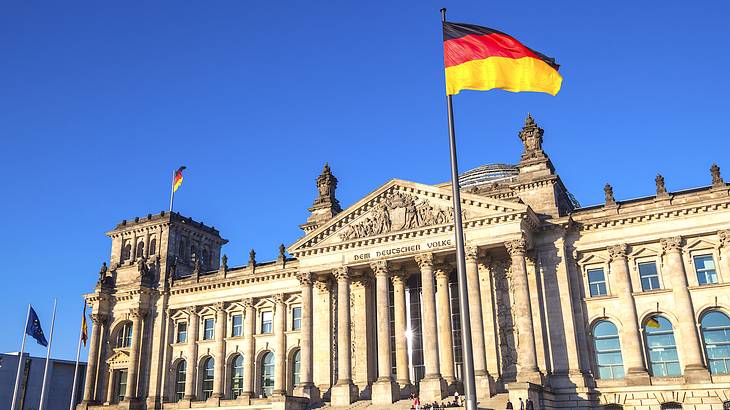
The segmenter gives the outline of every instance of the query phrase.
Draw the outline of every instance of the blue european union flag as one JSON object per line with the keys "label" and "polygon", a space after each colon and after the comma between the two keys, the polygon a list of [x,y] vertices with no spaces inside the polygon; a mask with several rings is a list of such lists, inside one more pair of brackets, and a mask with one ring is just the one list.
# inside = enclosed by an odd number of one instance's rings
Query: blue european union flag
{"label": "blue european union flag", "polygon": [[40,321],[36,313],[31,306],[30,309],[28,320],[26,327],[26,333],[35,339],[41,346],[47,347],[48,343],[42,330]]}

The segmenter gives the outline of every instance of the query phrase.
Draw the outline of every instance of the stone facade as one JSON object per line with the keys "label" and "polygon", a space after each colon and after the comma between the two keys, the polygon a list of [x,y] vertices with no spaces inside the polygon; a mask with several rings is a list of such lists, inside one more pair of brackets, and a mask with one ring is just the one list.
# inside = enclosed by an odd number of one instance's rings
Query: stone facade
{"label": "stone facade", "polygon": [[[342,407],[367,400],[373,406],[403,406],[409,394],[416,391],[426,403],[460,391],[463,367],[450,184],[426,185],[393,179],[343,211],[334,194],[338,182],[327,165],[317,180],[317,195],[301,239],[281,251],[277,261],[258,263],[252,250],[248,266],[229,267],[220,247],[226,242],[215,228],[171,212],[123,222],[107,234],[112,238],[111,261],[101,269],[95,291],[85,296],[93,308],[87,375],[81,407],[166,408],[304,408],[321,400]],[[713,164],[708,187],[669,193],[661,176],[656,176],[656,195],[627,201],[617,200],[610,185],[604,186],[606,204],[581,208],[565,187],[542,146],[543,131],[530,116],[518,134],[525,147],[516,166],[499,165],[499,175],[471,173],[461,195],[467,250],[466,267],[475,372],[481,408],[502,408],[507,399],[531,398],[540,408],[721,409],[730,399],[730,242],[730,189]]]}

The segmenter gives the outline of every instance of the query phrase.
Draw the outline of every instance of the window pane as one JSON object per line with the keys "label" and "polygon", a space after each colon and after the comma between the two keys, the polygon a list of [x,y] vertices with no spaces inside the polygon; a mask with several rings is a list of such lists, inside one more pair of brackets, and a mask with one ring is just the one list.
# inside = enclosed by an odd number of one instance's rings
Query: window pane
{"label": "window pane", "polygon": [[273,312],[269,311],[265,311],[267,312],[262,312],[262,322],[261,333],[272,333],[273,329]]}
{"label": "window pane", "polygon": [[178,323],[177,342],[178,343],[182,343],[186,342],[187,338],[187,323]]}
{"label": "window pane", "polygon": [[659,285],[658,274],[655,262],[646,262],[640,263],[638,265],[642,286],[643,291],[658,289]]}
{"label": "window pane", "polygon": [[204,340],[210,340],[214,338],[214,319],[210,318],[208,318],[204,320]]}
{"label": "window pane", "polygon": [[293,319],[292,326],[293,330],[297,330],[301,329],[301,314],[302,312],[301,307],[294,307],[292,311],[292,315]]}
{"label": "window pane", "polygon": [[616,326],[612,323],[604,320],[597,323],[593,329],[595,358],[598,369],[598,377],[604,379],[623,378],[623,373],[622,355],[620,348],[620,343]]}
{"label": "window pane", "polygon": [[232,318],[232,336],[241,336],[243,327],[242,324],[242,316],[240,315],[233,315]]}

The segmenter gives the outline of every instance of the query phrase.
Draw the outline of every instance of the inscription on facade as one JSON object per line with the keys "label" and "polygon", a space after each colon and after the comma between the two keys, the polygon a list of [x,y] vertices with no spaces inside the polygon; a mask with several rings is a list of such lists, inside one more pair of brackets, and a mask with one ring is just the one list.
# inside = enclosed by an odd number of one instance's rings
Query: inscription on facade
{"label": "inscription on facade", "polygon": [[444,240],[439,240],[431,241],[420,244],[388,248],[352,255],[352,262],[361,262],[376,258],[396,256],[402,254],[407,254],[419,252],[423,250],[434,250],[453,246],[453,239],[446,239]]}

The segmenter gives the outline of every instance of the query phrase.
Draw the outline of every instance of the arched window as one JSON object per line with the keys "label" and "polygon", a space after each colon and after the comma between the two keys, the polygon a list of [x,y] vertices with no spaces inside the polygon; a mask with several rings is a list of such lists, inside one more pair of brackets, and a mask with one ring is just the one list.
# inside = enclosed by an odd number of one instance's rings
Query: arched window
{"label": "arched window", "polygon": [[140,258],[144,256],[144,243],[145,242],[141,241],[137,243],[136,252],[136,258]]}
{"label": "arched window", "polygon": [[268,352],[264,354],[261,360],[261,393],[263,397],[269,397],[272,395],[274,384],[274,356],[272,352]]}
{"label": "arched window", "polygon": [[672,325],[666,318],[660,316],[656,316],[649,319],[644,326],[644,331],[646,338],[646,342],[651,370],[652,376],[665,377],[681,376],[681,372]]}
{"label": "arched window", "polygon": [[722,312],[716,311],[712,311],[705,314],[702,318],[701,323],[702,337],[703,337],[711,374],[725,374],[730,373],[730,318]]}
{"label": "arched window", "polygon": [[209,254],[207,249],[203,249],[202,253],[201,264],[206,267],[209,266]]}
{"label": "arched window", "polygon": [[682,405],[680,403],[676,402],[667,402],[660,405],[661,410],[669,410],[682,409]]}
{"label": "arched window", "polygon": [[131,247],[131,243],[128,241],[126,241],[122,249],[121,261],[123,262],[131,258],[131,252],[132,248]]}
{"label": "arched window", "polygon": [[149,248],[149,255],[155,255],[156,253],[156,238],[152,238],[150,241]]}
{"label": "arched window", "polygon": [[300,384],[300,371],[301,363],[300,350],[297,350],[294,354],[292,358],[292,363],[291,370],[292,374],[291,377],[292,383],[292,388]]}
{"label": "arched window", "polygon": [[116,340],[116,348],[127,348],[131,346],[132,334],[133,331],[131,322],[127,322],[118,330]]}
{"label": "arched window", "polygon": [[190,258],[191,262],[195,262],[195,261],[198,257],[197,253],[197,249],[195,245],[192,245],[190,248]]}
{"label": "arched window", "polygon": [[243,376],[244,372],[243,367],[243,356],[239,353],[233,360],[231,364],[231,397],[235,399],[243,393]]}
{"label": "arched window", "polygon": [[178,401],[184,398],[185,391],[186,375],[186,362],[182,359],[178,364],[176,368],[175,375],[175,400]]}
{"label": "arched window", "polygon": [[211,356],[204,361],[202,372],[202,394],[204,401],[211,397],[213,392],[214,378],[214,360]]}
{"label": "arched window", "polygon": [[605,320],[601,320],[593,327],[593,337],[596,360],[596,364],[598,371],[598,378],[603,379],[620,379],[624,377],[624,372],[619,335],[616,327],[612,322]]}

